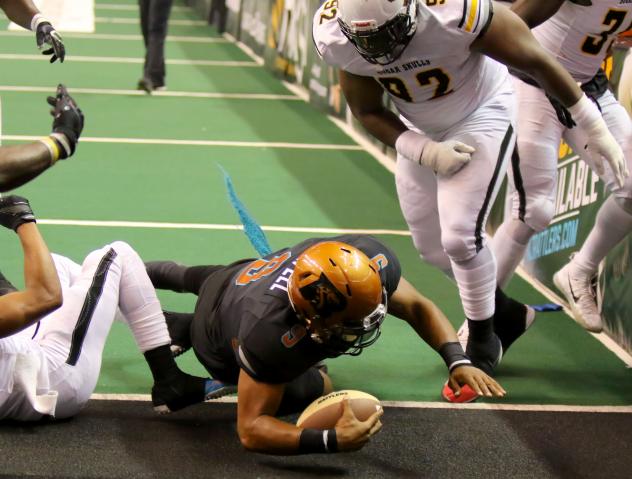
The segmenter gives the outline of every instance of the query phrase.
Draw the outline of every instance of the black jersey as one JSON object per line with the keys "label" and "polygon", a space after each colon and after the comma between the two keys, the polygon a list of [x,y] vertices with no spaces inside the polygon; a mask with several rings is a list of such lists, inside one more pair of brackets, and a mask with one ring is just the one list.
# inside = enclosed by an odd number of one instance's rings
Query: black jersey
{"label": "black jersey", "polygon": [[296,258],[310,246],[323,241],[340,241],[354,246],[373,259],[379,267],[382,283],[389,298],[397,288],[401,275],[400,264],[394,253],[375,238],[365,235],[342,235],[329,238],[314,238],[306,240],[292,247],[280,250],[259,259],[238,262],[211,276],[201,288],[191,331],[193,347],[199,359],[216,378],[227,382],[236,383],[240,367],[257,380],[270,383],[282,383],[290,381],[327,356],[325,349],[312,340],[291,306],[287,291],[288,283]]}

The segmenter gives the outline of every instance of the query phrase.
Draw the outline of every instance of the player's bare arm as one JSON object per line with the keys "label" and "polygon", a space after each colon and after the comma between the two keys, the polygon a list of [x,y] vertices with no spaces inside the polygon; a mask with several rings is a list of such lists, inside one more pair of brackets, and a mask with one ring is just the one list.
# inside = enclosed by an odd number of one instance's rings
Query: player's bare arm
{"label": "player's bare arm", "polygon": [[10,20],[23,27],[23,28],[30,29],[31,25],[31,20],[35,15],[39,13],[39,10],[31,0],[0,0],[0,7],[5,13]]}
{"label": "player's bare arm", "polygon": [[[571,76],[559,63],[542,48],[533,36],[527,26],[518,16],[502,5],[494,3],[494,15],[487,31],[473,43],[471,49],[482,53],[508,66],[524,72],[538,82],[547,93],[556,98],[566,107],[570,107],[578,102],[583,93]],[[511,42],[507,41],[510,37]]]}
{"label": "player's bare arm", "polygon": [[555,14],[566,0],[517,0],[511,5],[510,9],[523,19],[528,24],[529,28],[533,28],[539,25]]}
{"label": "player's bare arm", "polygon": [[0,224],[16,232],[21,242],[24,253],[24,272],[25,286],[24,290],[10,293],[0,297],[0,337],[9,336],[27,327],[57,308],[62,304],[62,296],[60,283],[49,251],[35,223],[35,219],[28,203],[25,199],[15,196],[0,198]]}
{"label": "player's bare arm", "polygon": [[62,39],[51,23],[40,13],[38,9],[31,0],[0,0],[0,7],[5,13],[9,19],[27,30],[32,30],[35,34],[37,47],[41,50],[43,55],[50,55],[50,63],[54,62],[58,59],[63,63],[65,56],[65,47]]}
{"label": "player's bare arm", "polygon": [[47,102],[53,108],[50,112],[54,118],[50,135],[30,144],[0,147],[0,193],[19,187],[34,178],[53,165],[60,159],[66,159],[74,154],[84,123],[84,116],[74,100],[68,93],[65,87],[60,84],[57,89],[55,96],[48,97]]}
{"label": "player's bare arm", "polygon": [[[304,429],[278,419],[274,417],[279,407],[285,388],[285,384],[270,384],[257,381],[241,369],[238,384],[238,408],[237,427],[240,440],[243,446],[248,450],[270,454],[288,455],[315,452],[320,452],[315,450],[309,450],[309,443],[301,439]],[[366,444],[371,436],[376,433],[380,427],[379,421],[382,411],[377,412],[366,421],[362,422],[357,420],[350,408],[346,407],[345,412],[336,425],[336,439],[338,452],[357,450]]]}
{"label": "player's bare arm", "polygon": [[[445,348],[456,347],[462,353],[455,330],[440,309],[431,301],[420,293],[406,280],[402,277],[396,290],[389,300],[389,313],[408,322],[422,339],[437,351],[445,355]],[[506,391],[492,378],[479,369],[471,366],[471,364],[457,364],[453,366],[449,364],[450,372],[450,385],[455,391],[459,390],[461,385],[468,384],[478,395],[502,397]]]}
{"label": "player's bare arm", "polygon": [[5,192],[21,186],[34,178],[51,166],[51,156],[48,148],[42,142],[37,142],[32,144],[7,146],[0,148],[0,191]]}
{"label": "player's bare arm", "polygon": [[388,146],[394,147],[397,139],[407,129],[396,114],[385,107],[383,100],[383,90],[380,84],[372,78],[360,76],[341,70],[340,75],[340,84],[348,104],[353,114],[370,133]]}

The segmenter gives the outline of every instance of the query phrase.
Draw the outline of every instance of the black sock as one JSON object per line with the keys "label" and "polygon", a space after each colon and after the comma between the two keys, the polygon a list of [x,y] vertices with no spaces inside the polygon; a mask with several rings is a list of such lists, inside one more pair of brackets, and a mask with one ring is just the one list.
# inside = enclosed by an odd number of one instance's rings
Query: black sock
{"label": "black sock", "polygon": [[498,287],[496,293],[496,312],[494,318],[494,329],[502,343],[505,352],[513,342],[526,331],[526,306],[504,294]]}
{"label": "black sock", "polygon": [[468,318],[469,337],[475,340],[480,340],[484,341],[491,337],[494,331],[494,327],[493,318],[489,318],[484,320],[472,320]]}
{"label": "black sock", "polygon": [[178,374],[182,373],[178,367],[172,355],[171,350],[169,345],[164,345],[145,352],[144,355],[151,371],[155,382],[171,379]]}

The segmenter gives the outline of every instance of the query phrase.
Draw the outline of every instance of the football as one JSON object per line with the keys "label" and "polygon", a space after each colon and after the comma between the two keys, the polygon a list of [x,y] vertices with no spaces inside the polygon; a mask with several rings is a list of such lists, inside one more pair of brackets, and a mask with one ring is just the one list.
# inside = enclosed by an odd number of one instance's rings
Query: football
{"label": "football", "polygon": [[319,429],[323,430],[333,428],[343,412],[343,407],[342,400],[349,399],[351,407],[356,417],[361,421],[365,421],[374,413],[382,408],[379,400],[375,397],[365,392],[354,390],[343,390],[333,392],[317,399],[306,408],[297,420],[297,427]]}

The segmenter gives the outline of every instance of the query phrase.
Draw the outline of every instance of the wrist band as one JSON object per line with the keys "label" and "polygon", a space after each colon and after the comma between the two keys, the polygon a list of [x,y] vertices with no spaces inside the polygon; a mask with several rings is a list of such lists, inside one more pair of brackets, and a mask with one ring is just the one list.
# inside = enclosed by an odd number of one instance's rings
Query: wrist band
{"label": "wrist band", "polygon": [[322,430],[312,429],[305,429],[301,431],[299,443],[299,453],[332,453],[337,452],[337,437],[335,429]]}
{"label": "wrist band", "polygon": [[30,27],[31,30],[34,31],[36,30],[38,25],[41,23],[45,22],[49,22],[50,23],[41,13],[36,13],[31,20]]}
{"label": "wrist band", "polygon": [[398,154],[411,161],[422,164],[422,154],[425,146],[431,140],[424,135],[411,130],[407,130],[398,137],[395,143],[395,148]]}
{"label": "wrist band", "polygon": [[61,155],[60,146],[54,137],[46,137],[38,140],[46,146],[49,151],[51,158],[51,166],[55,164]]}
{"label": "wrist band", "polygon": [[469,358],[468,358],[459,342],[446,342],[437,350],[443,359],[450,372],[454,369],[459,366],[472,364]]}
{"label": "wrist band", "polygon": [[602,117],[596,105],[583,93],[579,100],[573,105],[567,108],[571,114],[574,121],[583,129],[591,129],[593,128],[602,121]]}

